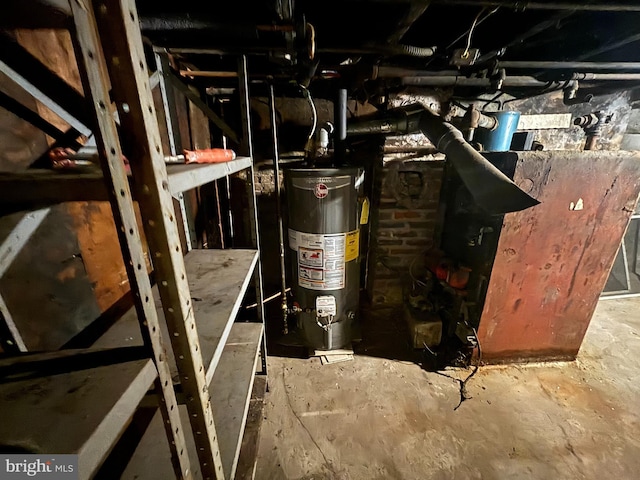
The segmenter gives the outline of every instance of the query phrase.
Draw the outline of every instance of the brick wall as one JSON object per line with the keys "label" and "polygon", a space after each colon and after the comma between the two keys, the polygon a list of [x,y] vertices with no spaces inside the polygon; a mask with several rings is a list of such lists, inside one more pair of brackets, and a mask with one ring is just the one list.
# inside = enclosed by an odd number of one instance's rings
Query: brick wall
{"label": "brick wall", "polygon": [[443,160],[439,157],[430,157],[419,160],[406,160],[390,159],[386,157],[381,174],[378,199],[374,198],[372,223],[369,294],[374,305],[401,303],[403,283],[408,278],[411,265],[419,262],[423,253],[433,245],[433,241],[443,169]]}

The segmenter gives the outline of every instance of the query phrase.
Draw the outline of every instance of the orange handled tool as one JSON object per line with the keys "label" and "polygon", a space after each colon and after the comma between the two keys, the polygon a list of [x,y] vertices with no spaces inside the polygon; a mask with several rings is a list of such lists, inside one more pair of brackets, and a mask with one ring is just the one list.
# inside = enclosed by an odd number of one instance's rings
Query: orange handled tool
{"label": "orange handled tool", "polygon": [[191,151],[189,150],[184,150],[185,163],[189,164],[192,163],[221,163],[231,161],[235,159],[236,155],[234,151],[229,149],[215,148],[210,149],[203,149]]}

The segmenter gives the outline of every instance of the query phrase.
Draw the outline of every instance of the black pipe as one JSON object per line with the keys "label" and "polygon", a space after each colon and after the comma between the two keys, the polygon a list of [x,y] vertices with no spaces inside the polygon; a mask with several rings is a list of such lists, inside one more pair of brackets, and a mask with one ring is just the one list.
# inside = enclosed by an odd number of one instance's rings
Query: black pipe
{"label": "black pipe", "polygon": [[565,61],[499,61],[498,67],[503,68],[526,69],[558,69],[577,70],[584,69],[585,71],[598,70],[640,70],[640,62],[587,62]]}
{"label": "black pipe", "polygon": [[636,81],[640,80],[640,73],[577,73],[573,75],[573,79],[584,81]]}
{"label": "black pipe", "polygon": [[286,273],[285,258],[284,235],[281,201],[279,158],[279,150],[277,129],[275,99],[274,87],[271,83],[269,86],[269,107],[273,145],[274,181],[275,189],[277,218],[278,226],[281,279],[281,301],[283,320],[283,333],[288,334],[288,323],[287,319],[288,309],[287,300]]}
{"label": "black pipe", "polygon": [[[459,75],[455,76],[408,76],[402,78],[402,84],[409,86],[455,86],[478,87],[483,87],[487,88],[492,87],[497,83],[493,79],[485,78],[467,77]],[[548,85],[548,82],[542,81],[530,76],[510,76],[501,81],[502,86],[521,87],[543,87]]]}
{"label": "black pipe", "polygon": [[477,203],[490,213],[498,214],[524,210],[540,203],[526,193],[496,167],[487,160],[468,143],[464,139],[462,133],[442,118],[425,108],[420,121],[420,130],[438,150],[444,153]]}
{"label": "black pipe", "polygon": [[465,141],[461,132],[442,118],[419,104],[412,105],[390,110],[385,117],[353,123],[349,125],[349,133],[354,135],[371,134],[407,134],[421,131],[438,150],[446,155],[447,161],[451,162],[463,182],[478,204],[488,212],[494,214],[518,211],[537,205],[539,202],[527,194]]}
{"label": "black pipe", "polygon": [[399,44],[397,45],[388,45],[352,46],[321,47],[316,50],[320,53],[345,54],[351,54],[399,56],[407,56],[425,58],[433,56],[436,50],[436,46],[426,47],[421,47],[409,45]]}
{"label": "black pipe", "polygon": [[[408,76],[402,78],[402,84],[408,86],[450,86],[483,87],[485,88],[494,87],[498,82],[490,78],[483,78],[459,76]],[[570,79],[566,80],[559,78],[555,81],[564,87],[569,86],[565,83],[577,80],[587,82],[628,81],[640,81],[640,73],[590,73],[574,73]],[[512,87],[542,87],[551,86],[548,81],[542,81],[530,76],[509,76],[499,81],[501,86]]]}
{"label": "black pipe", "polygon": [[439,4],[490,7],[498,7],[511,8],[517,10],[524,10],[528,9],[535,10],[568,10],[601,11],[634,12],[640,12],[640,6],[627,4],[606,4],[606,3],[595,5],[580,3],[537,2],[523,1],[501,1],[479,0],[434,0]]}
{"label": "black pipe", "polygon": [[335,143],[334,148],[337,159],[342,160],[345,154],[345,142],[347,135],[347,104],[348,98],[346,89],[340,88],[338,92],[337,100],[334,109],[334,118],[335,134],[334,139]]}
{"label": "black pipe", "polygon": [[410,76],[458,76],[460,75],[458,70],[435,71],[425,70],[419,70],[401,67],[383,66],[374,66],[370,70],[367,66],[363,72],[365,75],[370,73],[372,79],[383,78],[394,78]]}

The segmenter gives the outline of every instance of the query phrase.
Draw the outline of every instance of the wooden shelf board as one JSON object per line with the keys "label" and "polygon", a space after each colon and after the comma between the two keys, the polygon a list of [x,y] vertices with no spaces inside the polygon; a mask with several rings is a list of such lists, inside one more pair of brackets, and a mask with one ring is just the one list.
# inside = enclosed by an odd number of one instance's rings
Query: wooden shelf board
{"label": "wooden shelf board", "polygon": [[[211,250],[193,250],[185,256],[185,265],[191,293],[196,322],[204,363],[207,367],[207,383],[210,382],[223,351],[224,346],[253,273],[258,257],[257,250]],[[131,309],[92,346],[106,348],[134,345],[142,345],[142,339],[135,309]],[[157,289],[154,289],[156,307],[159,314],[164,318]],[[169,336],[165,322],[161,321],[167,345],[169,341]],[[170,358],[170,365],[176,365],[172,350],[168,349],[167,353]],[[175,367],[171,367],[176,375]]]}
{"label": "wooden shelf board", "polygon": [[[85,172],[64,172],[42,169],[34,169],[20,172],[0,173],[0,206],[10,206],[13,210],[31,208],[36,208],[59,203],[73,201],[108,201],[107,189],[102,174],[98,169]],[[174,196],[181,192],[189,190],[248,168],[251,164],[251,157],[238,157],[233,161],[215,164],[173,165],[167,165],[170,191]]]}
{"label": "wooden shelf board", "polygon": [[[255,371],[263,329],[261,323],[235,323],[233,327],[210,387],[210,391],[216,429],[226,478],[231,480],[235,471],[243,433],[246,422],[250,398],[255,376]],[[122,476],[121,480],[154,480],[160,478],[170,478],[172,471],[169,449],[159,410],[144,434]],[[201,478],[192,434],[186,434],[188,452],[191,460],[194,478]],[[188,414],[185,406],[180,406],[180,412],[185,425],[189,424]]]}
{"label": "wooden shelf board", "polygon": [[2,414],[0,425],[0,444],[24,448],[35,453],[77,453],[79,457],[79,478],[84,479],[93,476],[125,429],[141,400],[151,387],[156,376],[155,367],[150,359],[141,359],[69,372],[54,374],[39,378],[29,378],[0,384],[0,410]]}

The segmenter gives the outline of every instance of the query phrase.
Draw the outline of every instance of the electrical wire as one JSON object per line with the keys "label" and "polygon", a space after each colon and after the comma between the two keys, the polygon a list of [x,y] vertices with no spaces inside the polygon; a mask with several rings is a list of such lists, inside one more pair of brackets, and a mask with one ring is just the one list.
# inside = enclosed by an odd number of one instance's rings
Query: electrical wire
{"label": "electrical wire", "polygon": [[498,103],[498,109],[502,111],[503,102],[497,100],[505,93],[504,91],[500,91],[498,94],[491,99],[486,101],[485,102],[481,108],[481,110],[484,110],[489,104],[494,103]]}
{"label": "electrical wire", "polygon": [[475,18],[469,30],[468,35],[467,42],[465,50],[462,55],[463,60],[464,59],[468,58],[469,54],[469,50],[471,45],[471,41],[474,30],[478,24],[483,22],[493,14],[501,7],[497,6],[484,17],[480,22],[478,21],[483,12],[486,10],[486,7],[483,7]]}
{"label": "electrical wire", "polygon": [[471,398],[467,391],[467,384],[471,379],[478,371],[482,361],[482,350],[480,342],[475,328],[471,327],[472,332],[473,332],[478,352],[478,359],[471,374],[469,374],[465,380],[457,380],[460,384],[460,401],[458,405],[454,408],[454,411],[458,409],[464,401]]}
{"label": "electrical wire", "polygon": [[317,112],[316,107],[310,92],[304,85],[301,84],[299,85],[308,101],[310,105],[312,112],[312,119],[313,117],[312,127],[310,133],[308,137],[308,142],[312,139],[315,134],[316,129],[317,125]]}

